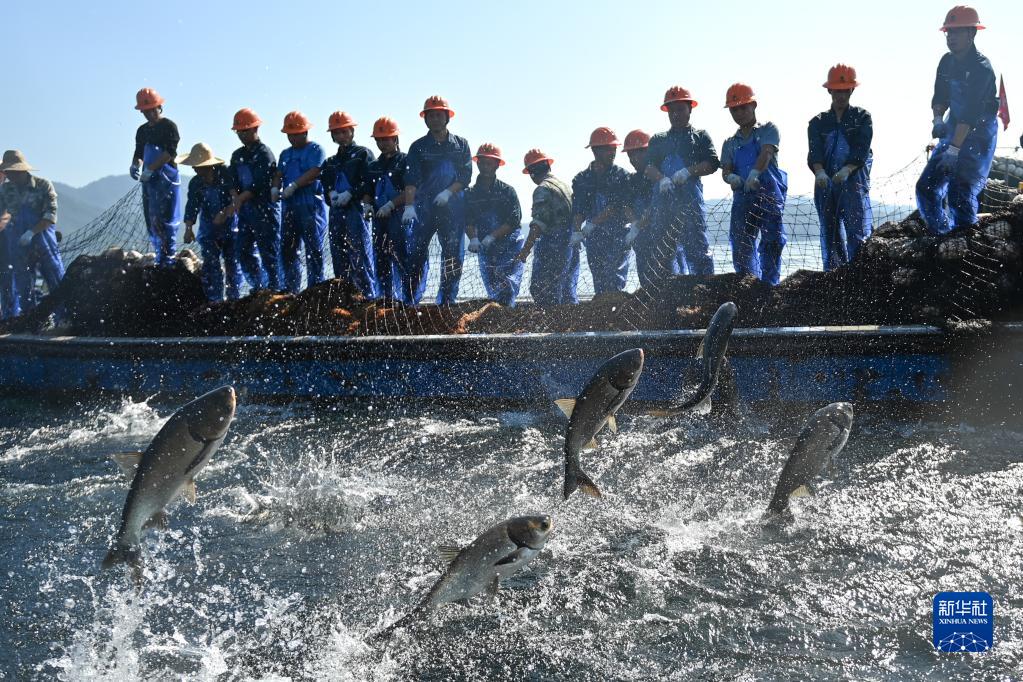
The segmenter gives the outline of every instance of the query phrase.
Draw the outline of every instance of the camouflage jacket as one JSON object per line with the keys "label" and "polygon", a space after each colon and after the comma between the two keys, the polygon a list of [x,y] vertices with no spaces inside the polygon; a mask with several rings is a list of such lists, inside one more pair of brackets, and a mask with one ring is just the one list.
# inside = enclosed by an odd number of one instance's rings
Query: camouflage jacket
{"label": "camouflage jacket", "polygon": [[552,175],[548,175],[536,188],[533,193],[532,202],[531,218],[543,224],[542,232],[547,233],[572,229],[572,191],[567,185]]}
{"label": "camouflage jacket", "polygon": [[21,208],[26,205],[37,212],[40,218],[56,223],[58,206],[56,192],[51,182],[42,178],[31,176],[27,186],[21,187],[8,180],[0,186],[0,216],[9,211],[13,220],[17,220],[17,215]]}

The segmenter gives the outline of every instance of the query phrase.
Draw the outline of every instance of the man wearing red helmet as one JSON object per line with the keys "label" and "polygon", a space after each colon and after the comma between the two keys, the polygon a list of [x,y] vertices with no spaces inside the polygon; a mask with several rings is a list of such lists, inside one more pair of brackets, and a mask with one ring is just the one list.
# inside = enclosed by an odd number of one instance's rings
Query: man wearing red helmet
{"label": "man wearing red helmet", "polygon": [[476,182],[466,193],[467,235],[470,239],[469,250],[478,254],[480,273],[489,298],[505,306],[513,307],[519,292],[525,264],[516,258],[524,244],[521,229],[522,214],[520,203],[514,188],[495,177],[498,169],[505,164],[500,148],[490,143],[482,143],[473,159],[477,163],[478,171]]}
{"label": "man wearing red helmet", "polygon": [[934,117],[932,135],[939,140],[916,186],[917,205],[930,231],[941,235],[955,228],[977,224],[978,194],[985,186],[994,155],[997,137],[997,113],[999,106],[994,71],[988,59],[978,52],[974,43],[977,31],[984,28],[975,9],[959,5],[948,12],[941,30],[945,32],[948,51],[939,62],[931,105]]}
{"label": "man wearing red helmet", "polygon": [[143,207],[150,239],[155,253],[157,266],[168,267],[174,264],[176,233],[181,221],[181,209],[179,201],[180,179],[175,159],[180,138],[176,125],[162,115],[164,99],[152,88],[142,88],[136,95],[136,107],[146,119],[146,123],[139,127],[136,133],[135,147],[129,173],[132,178],[143,183]]}

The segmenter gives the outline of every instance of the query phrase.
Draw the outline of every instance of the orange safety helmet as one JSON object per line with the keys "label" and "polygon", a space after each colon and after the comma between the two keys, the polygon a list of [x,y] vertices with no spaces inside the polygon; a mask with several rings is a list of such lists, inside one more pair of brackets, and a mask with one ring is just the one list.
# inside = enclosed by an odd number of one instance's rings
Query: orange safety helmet
{"label": "orange safety helmet", "polygon": [[301,111],[293,111],[285,115],[284,124],[281,132],[288,134],[299,134],[307,132],[311,129],[312,125],[308,118]]}
{"label": "orange safety helmet", "polygon": [[453,118],[455,114],[454,110],[450,108],[448,101],[443,97],[438,95],[434,95],[427,98],[424,104],[423,109],[420,113],[420,116],[424,118],[427,111],[436,110],[446,111],[449,117]]}
{"label": "orange safety helmet", "polygon": [[262,121],[256,113],[251,108],[241,108],[234,116],[233,121],[232,130],[237,131],[249,130],[257,127],[261,125]]}
{"label": "orange safety helmet", "polygon": [[853,67],[839,63],[829,69],[827,80],[823,87],[830,90],[852,90],[860,85],[856,79],[856,72]]}
{"label": "orange safety helmet", "polygon": [[676,85],[669,88],[664,95],[664,101],[660,108],[663,111],[668,111],[668,103],[679,101],[689,102],[692,108],[698,107],[698,102],[694,99],[689,91],[684,87]]}
{"label": "orange safety helmet", "polygon": [[544,152],[537,148],[532,148],[524,155],[524,165],[523,174],[530,174],[529,168],[532,166],[541,162],[547,162],[548,166],[554,164],[554,159],[546,155]]}
{"label": "orange safety helmet", "polygon": [[[651,137],[649,134],[640,129],[635,129],[627,134],[624,142],[623,151],[628,152],[633,150],[647,148]],[[672,100],[675,101],[684,101],[682,100]]]}
{"label": "orange safety helmet", "polygon": [[476,154],[472,160],[477,163],[480,157],[489,158],[499,161],[499,166],[504,166],[505,162],[502,157],[500,148],[491,143],[482,143],[479,147]]}
{"label": "orange safety helmet", "polygon": [[735,83],[727,89],[725,108],[732,108],[756,102],[756,97],[752,88],[748,85],[741,83]]}
{"label": "orange safety helmet", "polygon": [[135,110],[144,111],[155,108],[162,105],[165,101],[158,92],[151,88],[141,88],[136,95],[136,103]]}
{"label": "orange safety helmet", "polygon": [[375,138],[382,138],[397,137],[399,134],[399,127],[395,120],[389,117],[385,116],[377,119],[374,123],[371,137]]}
{"label": "orange safety helmet", "polygon": [[605,146],[620,146],[620,143],[614,131],[607,127],[598,127],[590,134],[589,143],[586,148]]}
{"label": "orange safety helmet", "polygon": [[339,129],[350,127],[355,127],[358,125],[352,117],[348,113],[341,111],[335,111],[330,115],[328,123],[328,131],[333,131]]}
{"label": "orange safety helmet", "polygon": [[946,33],[949,29],[956,28],[975,28],[982,31],[985,27],[980,22],[977,10],[972,7],[960,5],[952,8],[946,15],[943,25],[940,30]]}

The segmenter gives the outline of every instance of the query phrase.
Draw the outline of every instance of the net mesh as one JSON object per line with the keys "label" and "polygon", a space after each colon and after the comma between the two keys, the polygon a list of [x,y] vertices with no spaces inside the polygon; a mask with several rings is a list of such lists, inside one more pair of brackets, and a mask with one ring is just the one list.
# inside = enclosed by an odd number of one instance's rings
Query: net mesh
{"label": "net mesh", "polygon": [[[566,331],[591,329],[624,330],[674,328],[667,318],[678,317],[678,301],[700,298],[699,282],[682,285],[678,281],[698,278],[673,278],[635,294],[640,287],[634,255],[630,255],[628,283],[624,293],[595,297],[584,248],[581,253],[579,298],[590,303],[544,310],[532,304],[529,292],[532,258],[527,262],[515,313],[493,316],[483,301],[487,297],[476,254],[466,253],[457,304],[446,306],[431,305],[438,290],[441,265],[440,250],[436,239],[431,246],[429,277],[423,304],[415,307],[365,302],[356,310],[357,296],[345,282],[333,280],[293,297],[265,291],[216,311],[215,315],[263,320],[257,330],[266,333],[348,333],[394,335],[464,332]],[[782,284],[770,295],[787,297],[787,306],[835,323],[842,323],[841,309],[853,300],[875,301],[887,297],[893,305],[910,305],[912,301],[899,300],[898,291],[927,278],[911,267],[897,269],[888,280],[865,283],[863,279],[830,281],[828,289],[814,296],[805,271],[822,271],[819,219],[812,197],[789,195],[783,216],[789,238],[782,254]],[[944,282],[953,316],[971,320],[985,313],[984,301],[1006,291],[1006,257],[991,242],[968,237],[941,242],[937,258],[959,258],[953,287]],[[915,184],[928,157],[925,152],[892,174],[872,179],[871,198],[876,241],[897,249],[899,239],[912,240],[916,246],[928,238],[921,224],[905,220],[915,211]],[[98,254],[110,248],[144,252],[150,249],[143,216],[140,189],[136,187],[96,219],[64,238],[61,248],[66,264],[83,254]],[[1023,179],[1023,156],[1018,148],[998,150],[988,185],[981,197],[981,212],[995,213],[1008,207]],[[707,201],[708,239],[717,274],[733,272],[729,231],[731,198]],[[328,245],[323,244],[328,277],[333,277]],[[286,324],[269,319],[274,314],[289,319]],[[883,287],[885,291],[864,291],[864,286]],[[664,310],[666,298],[676,309]],[[528,215],[528,197],[521,198]],[[720,180],[715,174],[707,182]]]}

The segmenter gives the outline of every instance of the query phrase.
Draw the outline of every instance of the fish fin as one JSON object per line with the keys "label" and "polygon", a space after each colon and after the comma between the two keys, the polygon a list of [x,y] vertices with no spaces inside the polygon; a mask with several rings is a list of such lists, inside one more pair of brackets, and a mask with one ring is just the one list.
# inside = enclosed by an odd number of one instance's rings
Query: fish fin
{"label": "fish fin", "polygon": [[182,489],[182,494],[190,504],[195,504],[197,497],[197,491],[194,479],[189,479],[184,485]]}
{"label": "fish fin", "polygon": [[701,340],[695,357],[698,359],[702,359],[704,356],[704,352],[705,346],[706,334]]}
{"label": "fish fin", "polygon": [[159,511],[143,524],[142,529],[155,528],[166,530],[168,527],[168,516],[165,511]]}
{"label": "fish fin", "polygon": [[806,485],[802,485],[797,488],[791,493],[790,492],[789,498],[797,498],[810,496],[812,494],[810,489]]}
{"label": "fish fin", "polygon": [[617,434],[618,432],[618,428],[615,416],[612,413],[607,420],[607,424],[611,432]]}
{"label": "fish fin", "polygon": [[438,553],[445,564],[449,564],[455,560],[461,551],[460,547],[456,545],[442,545],[437,546]]}
{"label": "fish fin", "polygon": [[601,492],[595,483],[586,474],[579,470],[576,477],[576,482],[578,487],[581,492],[589,496],[597,498],[601,498],[602,496]]}
{"label": "fish fin", "polygon": [[589,442],[584,445],[582,449],[587,450],[597,449],[598,445],[594,437]]}
{"label": "fish fin", "polygon": [[128,451],[111,454],[110,457],[118,466],[121,471],[129,482],[133,479],[141,459],[143,453],[139,451]]}
{"label": "fish fin", "polygon": [[573,412],[577,400],[573,398],[563,398],[555,400],[555,405],[564,413],[566,417],[570,418]]}
{"label": "fish fin", "polygon": [[491,600],[495,599],[499,589],[499,577],[495,576],[490,584],[487,589],[487,597]]}
{"label": "fish fin", "polygon": [[712,403],[711,396],[709,393],[704,399],[692,407],[693,413],[700,415],[706,415],[712,410]]}

